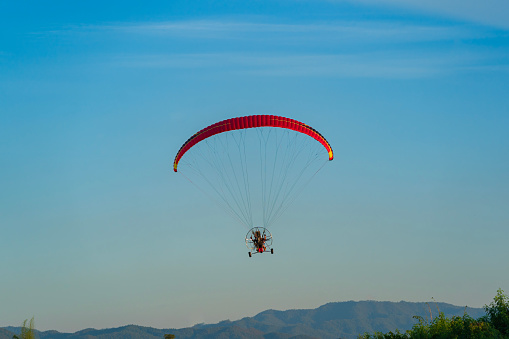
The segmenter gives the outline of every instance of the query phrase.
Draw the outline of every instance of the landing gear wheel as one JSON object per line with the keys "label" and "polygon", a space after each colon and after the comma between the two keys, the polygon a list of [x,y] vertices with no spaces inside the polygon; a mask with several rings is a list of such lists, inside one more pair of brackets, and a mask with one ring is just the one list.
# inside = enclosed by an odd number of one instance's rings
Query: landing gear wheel
{"label": "landing gear wheel", "polygon": [[250,258],[252,256],[251,252],[248,252]]}
{"label": "landing gear wheel", "polygon": [[274,252],[273,248],[271,248],[271,254],[275,253]]}

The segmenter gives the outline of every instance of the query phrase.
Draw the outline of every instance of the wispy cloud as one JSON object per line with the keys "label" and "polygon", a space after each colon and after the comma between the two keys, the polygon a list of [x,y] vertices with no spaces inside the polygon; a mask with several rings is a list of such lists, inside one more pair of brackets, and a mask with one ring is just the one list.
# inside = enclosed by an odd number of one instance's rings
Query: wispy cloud
{"label": "wispy cloud", "polygon": [[102,55],[113,55],[109,62],[113,65],[124,67],[195,69],[205,72],[221,71],[226,73],[265,76],[394,77],[398,78],[415,77],[427,77],[454,72],[464,72],[488,65],[504,65],[509,63],[503,48],[497,51],[470,42],[497,37],[497,31],[460,24],[427,24],[399,21],[347,21],[308,23],[269,23],[265,22],[216,20],[192,20],[188,21],[141,23],[128,23],[73,27],[65,32],[92,35],[89,40],[96,39],[110,50],[102,51]]}
{"label": "wispy cloud", "polygon": [[[357,40],[377,42],[409,42],[438,41],[479,37],[481,33],[466,26],[438,25],[423,25],[401,22],[367,21],[341,21],[329,23],[283,24],[210,20],[196,20],[192,21],[165,22],[134,24],[126,24],[91,26],[83,26],[78,29],[103,32],[115,32],[136,35],[145,35],[153,37],[165,37],[201,39],[234,39],[241,38],[252,39],[261,38],[270,40],[283,39],[312,39],[340,41],[348,41]],[[486,31],[481,34],[490,34]]]}
{"label": "wispy cloud", "polygon": [[[358,0],[358,1],[378,6],[387,5],[403,7],[408,8],[412,8],[418,11],[423,11],[461,19],[482,24],[509,30],[509,2],[505,0],[433,0],[420,1],[410,0]],[[346,0],[333,0],[338,2]]]}
{"label": "wispy cloud", "polygon": [[[205,72],[210,71],[219,71],[234,74],[244,74],[252,76],[298,76],[370,78],[415,78],[432,77],[438,75],[480,69],[479,67],[489,70],[488,66],[480,66],[483,57],[475,54],[452,54],[445,56],[439,53],[432,53],[424,55],[407,53],[379,52],[373,53],[338,54],[313,54],[297,55],[293,54],[281,55],[229,53],[205,54],[180,54],[133,56],[126,56],[115,58],[114,64],[120,67],[174,68],[183,71],[193,69]],[[497,71],[508,70],[507,66],[498,66]]]}

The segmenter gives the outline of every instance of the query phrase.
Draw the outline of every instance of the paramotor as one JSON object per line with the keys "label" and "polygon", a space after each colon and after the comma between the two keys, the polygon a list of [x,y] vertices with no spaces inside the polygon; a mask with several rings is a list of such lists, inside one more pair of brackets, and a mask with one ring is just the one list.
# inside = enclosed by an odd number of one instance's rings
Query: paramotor
{"label": "paramotor", "polygon": [[[324,165],[333,158],[333,151],[326,139],[317,131],[309,126],[296,120],[274,115],[253,115],[224,120],[213,124],[197,132],[184,143],[176,155],[173,164],[174,171],[181,173],[233,217],[247,228],[270,236],[270,250],[273,238],[267,230],[287,208],[303,188]],[[265,243],[266,249],[269,237]]]}

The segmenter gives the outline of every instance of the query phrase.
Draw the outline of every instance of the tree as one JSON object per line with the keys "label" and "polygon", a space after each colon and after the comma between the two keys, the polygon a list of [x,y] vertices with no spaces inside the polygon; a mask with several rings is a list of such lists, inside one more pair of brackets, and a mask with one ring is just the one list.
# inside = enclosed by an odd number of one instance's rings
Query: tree
{"label": "tree", "polygon": [[35,339],[34,324],[34,317],[32,317],[27,328],[27,323],[28,319],[25,319],[22,326],[21,331],[21,333],[19,337],[16,335],[13,336],[13,339]]}
{"label": "tree", "polygon": [[164,338],[167,339],[174,339],[175,337],[175,335],[171,334],[165,334]]}
{"label": "tree", "polygon": [[505,295],[503,290],[499,288],[497,291],[497,294],[494,299],[489,305],[485,305],[484,308],[487,315],[483,318],[490,323],[496,329],[503,335],[509,337],[509,296]]}

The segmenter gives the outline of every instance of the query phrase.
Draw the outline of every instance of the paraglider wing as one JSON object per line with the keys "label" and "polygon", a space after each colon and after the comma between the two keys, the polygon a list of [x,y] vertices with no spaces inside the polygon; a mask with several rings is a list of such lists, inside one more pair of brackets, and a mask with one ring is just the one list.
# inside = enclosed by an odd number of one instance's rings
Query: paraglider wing
{"label": "paraglider wing", "polygon": [[305,124],[296,120],[284,117],[272,115],[251,115],[253,116],[238,117],[220,121],[205,128],[196,133],[183,144],[176,156],[174,162],[174,172],[177,172],[178,163],[184,154],[191,148],[198,143],[214,135],[228,131],[262,127],[274,127],[283,128],[296,131],[310,136],[322,144],[328,152],[329,160],[333,160],[333,152],[331,147],[325,138],[318,132],[316,130]]}
{"label": "paraglider wing", "polygon": [[224,120],[211,125],[197,132],[185,142],[175,156],[173,166],[174,171],[181,174],[243,225],[250,229],[256,226],[270,227],[273,223],[286,209],[318,171],[328,162],[333,159],[333,152],[329,143],[318,131],[299,121],[275,115],[254,115]]}

